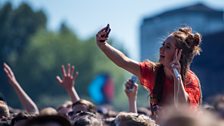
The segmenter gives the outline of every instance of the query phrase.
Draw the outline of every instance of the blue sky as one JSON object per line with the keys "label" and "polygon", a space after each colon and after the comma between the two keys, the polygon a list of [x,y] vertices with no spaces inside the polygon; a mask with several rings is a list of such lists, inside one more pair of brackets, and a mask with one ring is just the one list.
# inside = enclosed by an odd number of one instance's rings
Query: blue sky
{"label": "blue sky", "polygon": [[[165,11],[183,6],[185,6],[199,2],[205,3],[213,8],[222,9],[224,10],[224,0],[118,0],[109,1],[103,0],[43,0],[10,0],[16,6],[23,1],[30,3],[31,6],[36,9],[44,9],[48,17],[48,27],[53,30],[57,29],[61,22],[64,21],[83,39],[87,38],[95,34],[100,28],[104,26],[108,23],[111,25],[111,36],[116,39],[119,44],[123,45],[127,51],[133,59],[139,60],[139,45],[138,47],[139,39],[139,29],[141,22],[144,17],[152,16]],[[0,0],[0,4],[6,1],[8,0]]]}

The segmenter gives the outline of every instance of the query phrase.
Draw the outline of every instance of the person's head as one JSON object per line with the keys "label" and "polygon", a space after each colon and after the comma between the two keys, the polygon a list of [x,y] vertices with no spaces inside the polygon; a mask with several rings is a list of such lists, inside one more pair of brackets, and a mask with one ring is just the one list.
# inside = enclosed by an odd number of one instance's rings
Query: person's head
{"label": "person's head", "polygon": [[56,110],[57,109],[55,109],[52,107],[47,107],[45,108],[40,111],[40,115],[57,115],[58,114]]}
{"label": "person's head", "polygon": [[66,101],[66,102],[57,108],[57,110],[58,114],[64,117],[68,118],[68,114],[71,110],[72,112],[72,102],[70,101]]}
{"label": "person's head", "polygon": [[11,120],[11,124],[9,125],[14,126],[24,126],[24,125],[28,119],[30,119],[34,117],[36,115],[29,114],[25,112],[21,112],[19,113]]}
{"label": "person's head", "polygon": [[97,109],[96,111],[96,107],[92,102],[82,99],[78,101],[74,103],[73,103],[72,107],[73,113],[78,113],[76,112],[82,111],[87,112],[85,111],[89,112],[96,113]]}
{"label": "person's head", "polygon": [[213,104],[214,104],[214,108],[218,115],[223,119],[224,119],[224,95],[218,95],[215,100]]}
{"label": "person's head", "polygon": [[194,110],[186,106],[181,106],[183,107],[173,108],[175,107],[168,108],[164,108],[164,112],[160,114],[160,126],[216,126],[217,122],[216,124],[217,119],[213,114],[208,112],[208,111],[198,109],[197,111]]}
{"label": "person's head", "polygon": [[83,111],[76,113],[75,116],[71,121],[73,122],[73,126],[102,126],[103,124],[101,118],[98,118],[100,117],[96,114],[91,112],[86,112]]}
{"label": "person's head", "polygon": [[41,116],[37,116],[31,119],[27,120],[26,124],[23,126],[71,126],[70,122],[65,118],[59,115],[39,115]]}
{"label": "person's head", "polygon": [[187,116],[177,116],[170,118],[160,126],[198,126],[198,122],[193,118],[191,118]]}
{"label": "person's head", "polygon": [[160,58],[159,62],[165,67],[169,67],[172,60],[173,60],[175,53],[176,49],[178,51],[182,50],[180,61],[181,67],[181,74],[184,75],[185,75],[187,69],[190,65],[194,57],[194,56],[199,55],[201,50],[200,46],[201,40],[201,35],[198,33],[192,33],[192,29],[189,27],[182,27],[178,29],[180,30],[175,31],[169,35],[165,41],[160,49]]}
{"label": "person's head", "polygon": [[117,114],[117,112],[113,110],[113,107],[109,105],[106,105],[102,106],[98,106],[97,109],[97,113],[98,113],[105,118],[115,117],[113,118],[115,118]]}
{"label": "person's head", "polygon": [[68,108],[72,107],[72,101],[68,100],[66,101],[61,105],[63,106],[70,107]]}
{"label": "person's head", "polygon": [[10,115],[8,106],[5,102],[0,100],[0,118],[5,117],[9,117]]}
{"label": "person's head", "polygon": [[152,114],[150,110],[151,109],[149,109],[145,107],[139,107],[137,111],[139,113],[137,114],[142,114],[150,117],[151,115],[152,117]]}
{"label": "person's head", "polygon": [[156,126],[156,125],[155,121],[149,118],[148,116],[136,114],[136,113],[121,112],[116,116],[115,121],[115,125],[118,126],[139,126],[137,125],[146,126]]}
{"label": "person's head", "polygon": [[102,125],[107,126],[116,126],[115,123],[115,117],[110,117],[108,118],[103,118],[103,122],[104,124]]}

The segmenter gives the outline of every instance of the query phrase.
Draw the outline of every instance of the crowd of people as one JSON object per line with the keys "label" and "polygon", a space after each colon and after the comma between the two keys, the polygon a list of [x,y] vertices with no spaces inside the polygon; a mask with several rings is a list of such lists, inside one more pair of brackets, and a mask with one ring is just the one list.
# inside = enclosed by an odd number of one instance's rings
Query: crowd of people
{"label": "crowd of people", "polygon": [[117,65],[135,75],[139,78],[141,85],[145,87],[149,92],[149,100],[145,101],[149,103],[149,107],[138,107],[137,102],[138,84],[131,79],[127,80],[125,84],[124,91],[128,99],[129,112],[119,112],[108,106],[97,106],[88,100],[80,98],[74,87],[79,85],[75,83],[79,73],[75,71],[75,67],[69,64],[65,67],[63,64],[61,68],[62,73],[62,77],[56,75],[56,79],[61,86],[67,93],[70,99],[57,107],[48,107],[40,109],[19,84],[12,70],[8,64],[4,63],[3,68],[9,83],[17,95],[24,109],[22,110],[11,108],[2,98],[0,101],[0,126],[224,126],[224,95],[217,96],[214,100],[213,104],[202,104],[202,97],[200,81],[194,73],[190,69],[190,65],[194,57],[200,53],[200,47],[201,37],[199,33],[193,34],[191,28],[187,27],[183,27],[169,35],[160,48],[160,58],[158,64],[150,61],[139,62],[132,60],[124,55],[124,54],[107,43],[108,37],[111,30],[108,24],[107,26],[99,31],[96,36],[96,41],[98,46],[103,52],[109,58]]}

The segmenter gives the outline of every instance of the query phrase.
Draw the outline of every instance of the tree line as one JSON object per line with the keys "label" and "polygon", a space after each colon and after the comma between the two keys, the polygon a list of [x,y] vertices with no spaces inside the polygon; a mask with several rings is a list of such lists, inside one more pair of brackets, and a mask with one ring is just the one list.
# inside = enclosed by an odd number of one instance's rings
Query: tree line
{"label": "tree line", "polygon": [[[40,106],[49,105],[56,105],[67,97],[65,92],[60,88],[56,81],[55,76],[61,73],[61,65],[69,63],[75,65],[75,69],[80,72],[76,83],[77,87],[76,88],[81,97],[88,97],[87,89],[88,85],[97,73],[104,72],[110,73],[114,79],[114,83],[124,83],[124,71],[120,69],[116,66],[103,55],[96,46],[95,41],[95,33],[90,37],[84,40],[79,38],[79,36],[63,22],[60,25],[59,30],[52,31],[47,28],[47,16],[43,10],[33,10],[31,6],[26,3],[22,3],[17,7],[13,7],[12,3],[8,2],[0,6],[0,44],[1,42],[0,51],[0,61],[2,65],[5,62],[11,65],[12,69],[13,69],[18,80],[26,91]],[[19,105],[18,98],[8,84],[2,69],[0,67],[0,93],[12,106],[18,107]],[[116,95],[119,97],[123,92],[121,87],[117,84],[116,89]]]}

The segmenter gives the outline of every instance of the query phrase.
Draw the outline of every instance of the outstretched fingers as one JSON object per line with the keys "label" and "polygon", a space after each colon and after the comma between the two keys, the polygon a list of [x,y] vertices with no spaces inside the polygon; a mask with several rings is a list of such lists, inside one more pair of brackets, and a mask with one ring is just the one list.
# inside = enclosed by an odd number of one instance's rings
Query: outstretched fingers
{"label": "outstretched fingers", "polygon": [[182,51],[182,49],[176,49],[175,52],[174,59],[175,61],[179,61],[181,57]]}
{"label": "outstretched fingers", "polygon": [[63,83],[62,79],[58,76],[56,76],[56,79],[60,85],[61,84]]}
{"label": "outstretched fingers", "polygon": [[178,52],[177,57],[177,61],[181,61],[180,60],[182,54],[182,50],[181,48]]}
{"label": "outstretched fingers", "polygon": [[71,74],[71,65],[69,63],[67,66],[67,76],[70,76]]}
{"label": "outstretched fingers", "polygon": [[66,77],[67,76],[64,65],[62,65],[61,68],[63,77]]}
{"label": "outstretched fingers", "polygon": [[130,89],[132,84],[132,83],[130,79],[126,82],[125,87],[125,89]]}
{"label": "outstretched fingers", "polygon": [[[77,78],[78,74],[78,72],[76,72],[75,71],[75,67],[73,65],[70,70],[71,71],[70,74],[70,78],[74,80]],[[74,75],[74,71],[75,73]]]}
{"label": "outstretched fingers", "polygon": [[9,74],[9,72],[7,68],[5,62],[3,65],[3,68],[6,74]]}
{"label": "outstretched fingers", "polygon": [[73,78],[75,81],[77,77],[78,77],[79,73],[80,72],[76,72]]}
{"label": "outstretched fingers", "polygon": [[175,61],[177,61],[178,51],[178,49],[175,49],[175,53],[173,59]]}
{"label": "outstretched fingers", "polygon": [[75,68],[72,64],[71,73],[72,78],[74,76],[74,72]]}
{"label": "outstretched fingers", "polygon": [[11,78],[12,76],[13,78],[13,73],[10,67],[5,63],[3,64],[4,66],[4,70],[7,76]]}

